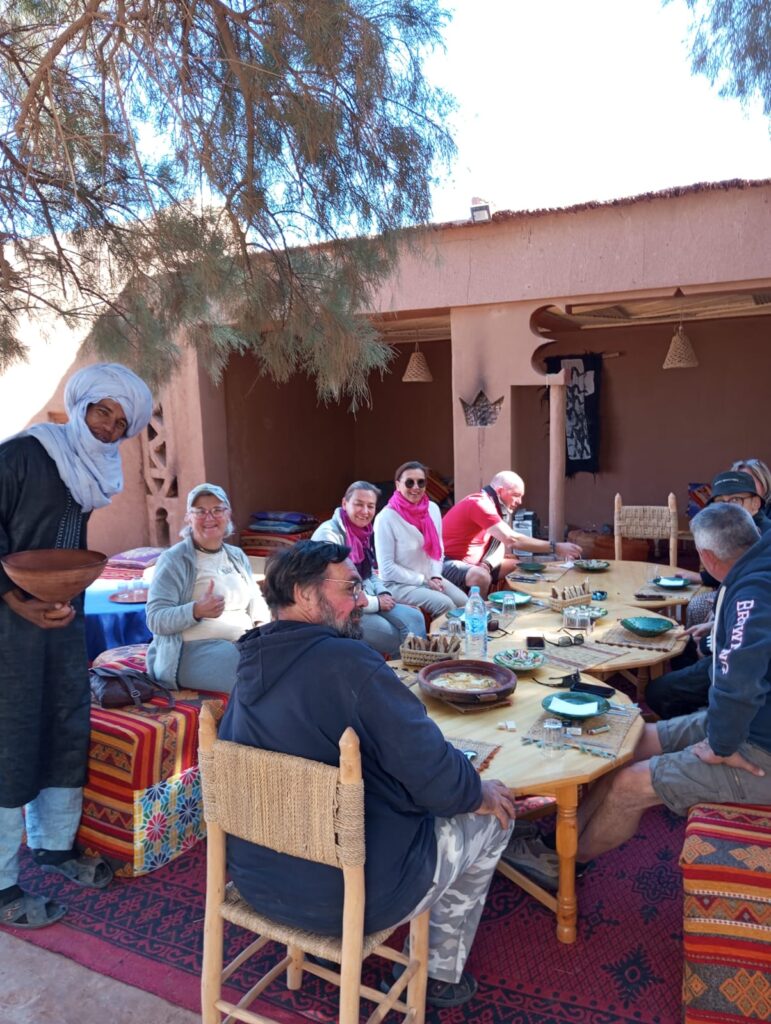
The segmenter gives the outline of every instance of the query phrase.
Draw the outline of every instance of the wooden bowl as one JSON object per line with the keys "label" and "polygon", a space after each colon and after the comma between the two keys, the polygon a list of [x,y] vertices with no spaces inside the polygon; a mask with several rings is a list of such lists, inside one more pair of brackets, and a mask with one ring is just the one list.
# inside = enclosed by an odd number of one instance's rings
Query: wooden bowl
{"label": "wooden bowl", "polygon": [[107,562],[107,556],[100,552],[77,549],[39,549],[8,554],[0,560],[5,571],[13,583],[28,594],[43,601],[65,603],[87,588],[102,572]]}
{"label": "wooden bowl", "polygon": [[[418,680],[421,690],[428,695],[453,703],[464,704],[482,704],[496,701],[516,690],[517,677],[511,670],[493,663],[477,660],[458,659],[440,662],[423,668],[418,674]],[[442,685],[441,677],[453,672],[469,672],[489,678],[489,686],[476,690],[459,690]]]}

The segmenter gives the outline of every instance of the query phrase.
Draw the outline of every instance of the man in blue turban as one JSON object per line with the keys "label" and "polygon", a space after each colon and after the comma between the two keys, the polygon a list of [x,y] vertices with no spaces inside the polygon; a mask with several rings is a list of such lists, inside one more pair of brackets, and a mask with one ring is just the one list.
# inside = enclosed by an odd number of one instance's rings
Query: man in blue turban
{"label": "man in blue turban", "polygon": [[[0,768],[0,924],[30,929],[56,922],[67,910],[58,902],[25,892],[18,887],[19,853],[24,827],[33,858],[43,871],[60,873],[78,885],[102,887],[110,882],[113,873],[104,860],[80,857],[73,845],[81,814],[82,788],[85,781],[90,723],[90,700],[82,595],[65,605],[41,601],[18,590],[0,567]],[[149,423],[153,400],[147,385],[129,369],[117,364],[97,364],[78,371],[68,382],[64,394],[68,423],[36,425],[0,444],[0,557],[16,551],[55,548],[86,549],[86,524],[92,510],[106,505],[123,487],[119,442],[140,432]]]}

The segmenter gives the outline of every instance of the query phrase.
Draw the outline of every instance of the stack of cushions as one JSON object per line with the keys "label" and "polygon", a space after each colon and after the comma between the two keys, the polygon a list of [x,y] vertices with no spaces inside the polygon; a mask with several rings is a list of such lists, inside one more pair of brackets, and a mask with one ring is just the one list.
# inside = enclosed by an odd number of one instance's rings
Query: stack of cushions
{"label": "stack of cushions", "polygon": [[108,559],[108,566],[121,569],[138,569],[143,571],[147,568],[156,564],[164,549],[156,547],[138,547],[115,554]]}
{"label": "stack of cushions", "polygon": [[[77,841],[86,852],[107,857],[122,877],[143,875],[174,860],[206,834],[201,811],[200,777],[197,762],[197,727],[201,702],[213,695],[178,690],[175,709],[169,709],[165,698],[155,698],[147,705],[114,709],[92,708],[87,782],[84,791],[83,811]],[[146,644],[106,650],[93,664],[145,669]]]}
{"label": "stack of cushions", "polygon": [[680,863],[683,872],[685,894],[683,1003],[685,1024],[726,1024],[771,1019],[771,808],[722,804],[697,804],[690,811]]}
{"label": "stack of cushions", "polygon": [[241,548],[250,556],[266,556],[287,545],[311,537],[319,523],[317,518],[306,513],[290,511],[259,511],[252,514],[248,528],[242,531],[240,537]]}

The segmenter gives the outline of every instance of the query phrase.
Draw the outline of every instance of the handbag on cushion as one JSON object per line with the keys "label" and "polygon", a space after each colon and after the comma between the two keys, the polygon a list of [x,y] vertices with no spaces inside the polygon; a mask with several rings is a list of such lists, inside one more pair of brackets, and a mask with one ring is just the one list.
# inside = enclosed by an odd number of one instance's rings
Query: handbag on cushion
{"label": "handbag on cushion", "polygon": [[150,678],[147,673],[124,666],[106,665],[89,669],[89,674],[92,703],[104,708],[115,708],[133,705],[138,707],[156,697],[162,697],[168,700],[168,708],[154,708],[153,710],[163,711],[175,707],[175,698],[173,692]]}

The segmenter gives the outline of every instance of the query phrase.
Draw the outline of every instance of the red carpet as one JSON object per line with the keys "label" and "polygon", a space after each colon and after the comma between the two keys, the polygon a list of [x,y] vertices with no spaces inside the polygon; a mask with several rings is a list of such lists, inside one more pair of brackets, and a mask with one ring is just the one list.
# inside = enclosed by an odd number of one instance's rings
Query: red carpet
{"label": "red carpet", "polygon": [[[496,876],[468,967],[480,982],[478,997],[464,1008],[428,1012],[429,1024],[674,1024],[680,1020],[682,895],[678,862],[685,822],[660,809],[646,814],[638,836],[623,847],[603,857],[579,884],[579,938],[573,947],[557,942],[552,914],[503,878]],[[38,873],[26,863],[23,879],[32,891],[57,894],[69,904],[69,913],[62,923],[38,932],[14,934],[44,948],[59,952],[89,968],[163,997],[177,1005],[198,1011],[204,880],[204,844],[149,877],[118,881],[103,892],[86,891]],[[287,1024],[326,1024],[336,1019],[336,989],[308,975],[303,992],[291,995],[279,981],[269,988],[266,1011]],[[245,944],[245,935],[234,928],[228,933],[231,953]],[[375,958],[368,969],[370,980],[377,980],[388,968]],[[254,979],[242,974],[237,986],[244,991]]]}

